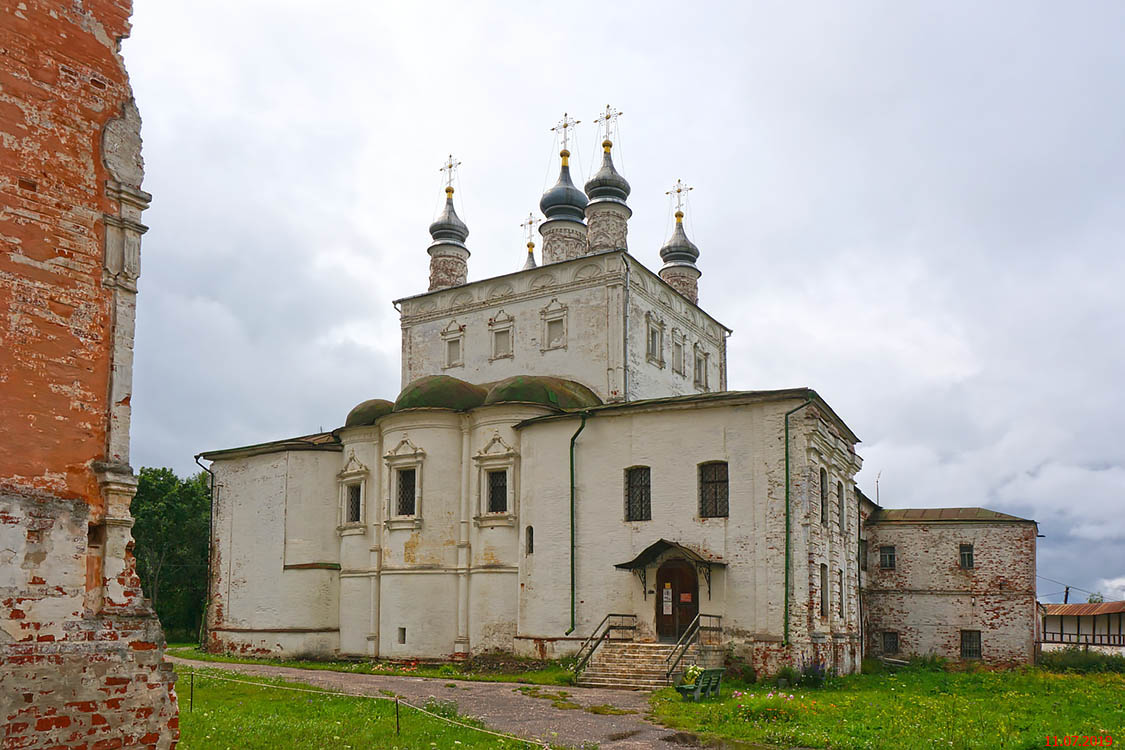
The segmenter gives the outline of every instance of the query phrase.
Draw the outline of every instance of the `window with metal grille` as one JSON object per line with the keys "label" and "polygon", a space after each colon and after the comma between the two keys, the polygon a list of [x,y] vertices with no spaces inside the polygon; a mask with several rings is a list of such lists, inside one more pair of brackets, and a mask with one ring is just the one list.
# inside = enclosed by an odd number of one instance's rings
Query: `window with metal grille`
{"label": "window with metal grille", "polygon": [[961,648],[961,657],[965,659],[977,659],[981,658],[981,631],[977,630],[960,630]]}
{"label": "window with metal grille", "polygon": [[633,467],[625,470],[625,521],[646,521],[651,520],[650,467]]}
{"label": "window with metal grille", "polygon": [[399,469],[397,473],[397,515],[404,516],[411,516],[416,514],[416,469]]}
{"label": "window with metal grille", "polygon": [[488,513],[503,513],[507,511],[507,470],[498,470],[487,472],[488,488]]}
{"label": "window with metal grille", "polygon": [[828,526],[828,479],[826,470],[822,468],[820,471],[820,518],[822,525]]}
{"label": "window with metal grille", "polygon": [[827,617],[828,611],[829,594],[828,587],[828,570],[827,565],[821,563],[820,568],[820,617]]}
{"label": "window with metal grille", "polygon": [[347,497],[347,504],[346,523],[357,523],[361,521],[361,486],[359,483],[346,485]]}
{"label": "window with metal grille", "polygon": [[844,618],[844,584],[843,571],[838,569],[837,583],[838,599],[838,609],[840,617]]}
{"label": "window with metal grille", "polygon": [[700,485],[700,517],[728,517],[729,513],[728,502],[728,466],[726,462],[712,462],[699,465]]}
{"label": "window with metal grille", "polygon": [[963,569],[970,569],[974,568],[974,552],[972,544],[960,544],[960,567]]}
{"label": "window with metal grille", "polygon": [[898,632],[892,631],[882,631],[882,650],[884,654],[895,654],[899,653],[899,636]]}
{"label": "window with metal grille", "polygon": [[894,546],[882,546],[879,548],[880,556],[880,568],[885,569],[894,569],[896,566],[896,552]]}

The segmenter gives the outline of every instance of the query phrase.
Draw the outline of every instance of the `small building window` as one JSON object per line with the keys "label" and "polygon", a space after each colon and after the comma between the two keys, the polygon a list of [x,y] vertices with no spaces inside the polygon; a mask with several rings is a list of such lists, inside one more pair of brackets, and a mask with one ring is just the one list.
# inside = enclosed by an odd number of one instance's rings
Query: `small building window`
{"label": "small building window", "polygon": [[822,525],[828,526],[828,479],[826,469],[820,468],[820,518]]}
{"label": "small building window", "polygon": [[823,618],[827,617],[828,613],[829,592],[828,587],[828,569],[826,564],[820,564],[820,616]]}
{"label": "small building window", "polygon": [[981,631],[977,630],[960,630],[961,650],[961,658],[966,659],[981,659]]}
{"label": "small building window", "polygon": [[498,330],[493,332],[493,358],[511,357],[512,353],[512,333],[510,329]]}
{"label": "small building window", "polygon": [[860,570],[866,571],[868,568],[867,556],[868,558],[868,548],[867,541],[863,539],[860,539],[858,549],[858,561]]}
{"label": "small building window", "polygon": [[842,534],[846,531],[846,516],[845,505],[846,507],[844,488],[842,482],[837,482],[837,491],[839,506],[839,523]]}
{"label": "small building window", "polygon": [[566,348],[566,338],[565,321],[561,318],[548,320],[546,324],[546,349]]}
{"label": "small building window", "polygon": [[892,631],[882,631],[882,652],[885,654],[898,654],[900,649],[899,642],[899,636],[898,632]]}
{"label": "small building window", "polygon": [[650,467],[629,467],[625,472],[625,521],[647,521],[651,519]]}
{"label": "small building window", "polygon": [[845,614],[844,607],[845,607],[844,586],[844,575],[843,570],[838,570],[837,580],[838,604],[839,617],[843,618]]}
{"label": "small building window", "polygon": [[651,362],[659,366],[663,367],[663,327],[655,322],[649,320],[647,332],[647,345],[646,349],[647,359]]}
{"label": "small building window", "polygon": [[397,637],[398,644],[402,645],[406,643],[406,627],[399,627],[398,630],[398,639]]}
{"label": "small building window", "polygon": [[362,487],[360,483],[346,484],[347,499],[346,520],[347,523],[357,523],[361,522],[362,501]]}
{"label": "small building window", "polygon": [[446,358],[445,367],[454,367],[463,364],[462,353],[462,340],[459,336],[458,338],[451,338],[446,340]]}
{"label": "small building window", "polygon": [[507,470],[495,470],[487,472],[488,486],[488,513],[503,513],[507,512]]}
{"label": "small building window", "polygon": [[974,569],[974,552],[972,544],[960,544],[960,567],[963,569]]}
{"label": "small building window", "polygon": [[895,569],[896,565],[896,552],[894,546],[882,546],[879,548],[880,556],[880,569]]}
{"label": "small building window", "polygon": [[673,346],[673,351],[672,364],[673,370],[676,374],[685,375],[685,347],[683,341],[674,341]]}
{"label": "small building window", "polygon": [[700,489],[700,516],[705,518],[712,517],[728,517],[729,513],[728,500],[729,495],[728,474],[728,466],[726,462],[712,462],[699,465]]}
{"label": "small building window", "polygon": [[414,516],[416,511],[416,468],[398,469],[397,474],[397,497],[396,514],[402,516]]}
{"label": "small building window", "polygon": [[534,528],[530,525],[526,527],[525,540],[525,554],[528,555],[533,554],[534,550]]}
{"label": "small building window", "polygon": [[708,372],[707,363],[708,357],[705,353],[696,349],[694,359],[694,386],[700,389],[707,389],[708,385]]}

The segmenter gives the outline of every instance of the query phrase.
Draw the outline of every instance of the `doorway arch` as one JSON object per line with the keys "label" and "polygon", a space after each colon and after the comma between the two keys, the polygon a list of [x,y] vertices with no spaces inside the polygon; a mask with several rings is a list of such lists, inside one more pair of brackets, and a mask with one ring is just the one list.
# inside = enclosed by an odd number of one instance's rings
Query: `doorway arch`
{"label": "doorway arch", "polygon": [[694,565],[682,558],[672,558],[667,560],[658,568],[656,576],[656,630],[658,639],[662,641],[677,641],[691,624],[699,612],[698,596],[699,590],[698,574]]}

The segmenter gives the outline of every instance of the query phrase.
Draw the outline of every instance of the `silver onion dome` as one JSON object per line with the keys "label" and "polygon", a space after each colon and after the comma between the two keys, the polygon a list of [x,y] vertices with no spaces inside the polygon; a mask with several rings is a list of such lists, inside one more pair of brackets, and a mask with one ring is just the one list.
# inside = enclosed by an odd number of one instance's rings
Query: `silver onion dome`
{"label": "silver onion dome", "polygon": [[682,211],[677,211],[675,215],[676,219],[676,225],[672,236],[660,250],[660,257],[666,264],[683,265],[694,265],[699,256],[699,250],[696,245],[689,240],[684,230],[682,220],[684,215]]}
{"label": "silver onion dome", "polygon": [[611,153],[612,142],[607,138],[603,143],[603,164],[599,170],[585,185],[585,192],[591,202],[598,201],[608,201],[625,202],[631,191],[629,183],[616,170],[613,163]]}
{"label": "silver onion dome", "polygon": [[555,219],[567,219],[580,222],[585,219],[585,209],[588,203],[586,195],[574,185],[571,179],[568,162],[569,150],[564,149],[559,153],[563,160],[559,178],[555,185],[543,194],[540,203],[540,209],[548,220]]}
{"label": "silver onion dome", "polygon": [[458,245],[463,247],[469,233],[468,226],[456,215],[452,197],[454,192],[452,187],[446,187],[447,198],[443,213],[429,226],[429,232],[435,244],[449,244]]}

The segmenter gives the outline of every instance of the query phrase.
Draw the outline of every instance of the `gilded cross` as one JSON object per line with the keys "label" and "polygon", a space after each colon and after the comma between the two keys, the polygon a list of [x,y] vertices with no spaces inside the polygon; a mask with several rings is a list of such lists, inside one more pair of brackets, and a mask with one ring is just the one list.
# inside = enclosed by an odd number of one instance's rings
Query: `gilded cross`
{"label": "gilded cross", "polygon": [[453,184],[455,172],[462,162],[456,160],[454,156],[450,154],[439,171],[446,173],[446,184],[447,188],[451,188]]}
{"label": "gilded cross", "polygon": [[568,132],[570,128],[580,123],[580,121],[570,118],[566,112],[563,117],[551,130],[560,134],[562,142],[562,148],[568,151]]}
{"label": "gilded cross", "polygon": [[666,192],[666,194],[674,196],[676,203],[676,208],[678,212],[682,212],[683,202],[686,198],[688,192],[694,189],[694,188],[687,185],[678,179],[672,190]]}
{"label": "gilded cross", "polygon": [[594,122],[600,124],[604,129],[604,136],[605,140],[611,140],[611,129],[616,125],[616,121],[623,113],[613,108],[611,105],[607,104],[604,112],[595,118]]}

